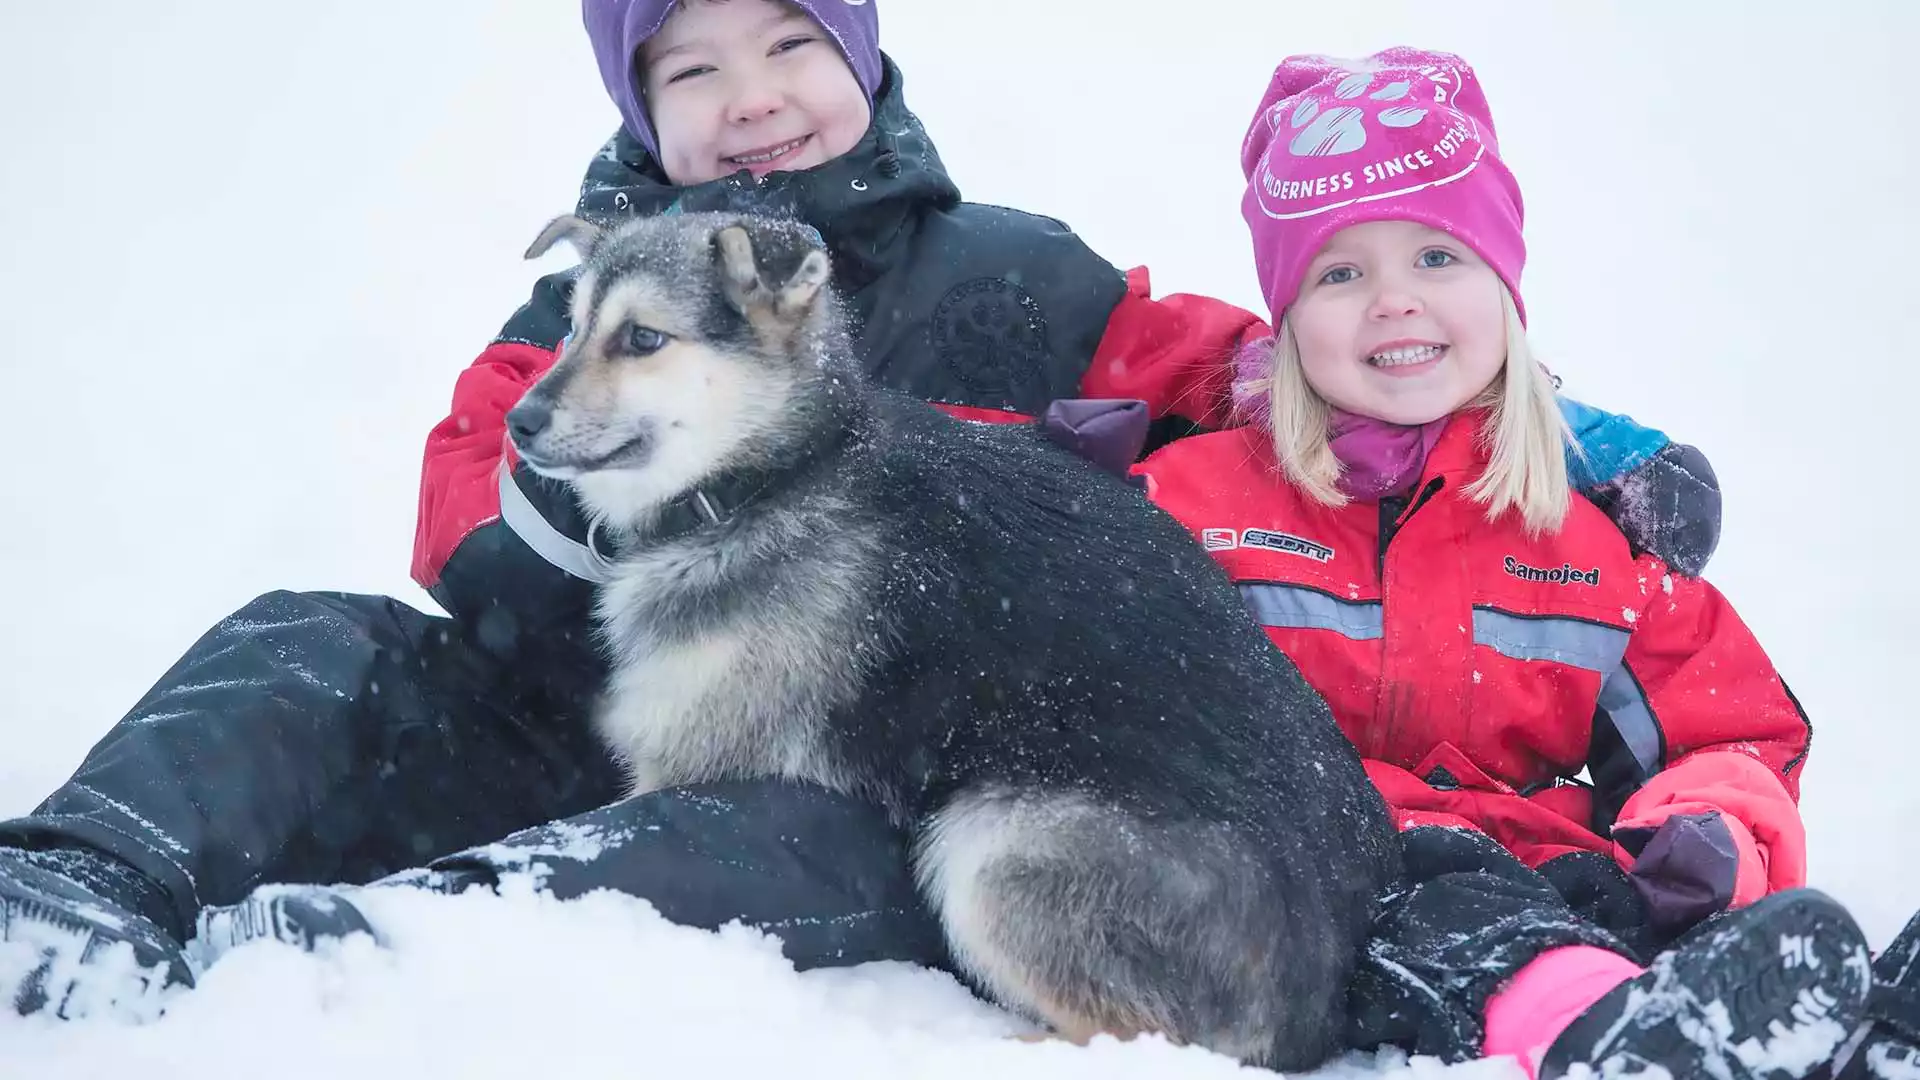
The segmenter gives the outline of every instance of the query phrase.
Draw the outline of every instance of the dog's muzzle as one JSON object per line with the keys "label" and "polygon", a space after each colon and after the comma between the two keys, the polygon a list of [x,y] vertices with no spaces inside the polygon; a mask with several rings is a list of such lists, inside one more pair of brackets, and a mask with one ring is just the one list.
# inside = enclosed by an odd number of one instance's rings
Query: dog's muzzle
{"label": "dog's muzzle", "polygon": [[540,436],[550,429],[554,415],[554,406],[551,400],[537,393],[527,395],[506,413],[506,424],[509,435],[515,446],[524,456]]}
{"label": "dog's muzzle", "polygon": [[506,424],[509,437],[520,459],[537,473],[557,479],[569,479],[584,473],[641,466],[650,458],[654,441],[651,425],[645,425],[638,433],[607,452],[600,454],[583,454],[568,444],[578,440],[555,436],[552,429],[558,411],[554,400],[537,392],[529,394],[506,414]]}
{"label": "dog's muzzle", "polygon": [[578,468],[542,452],[541,441],[551,428],[555,413],[554,403],[551,399],[536,392],[528,394],[506,414],[506,425],[509,438],[522,461],[537,472],[558,477],[579,472]]}

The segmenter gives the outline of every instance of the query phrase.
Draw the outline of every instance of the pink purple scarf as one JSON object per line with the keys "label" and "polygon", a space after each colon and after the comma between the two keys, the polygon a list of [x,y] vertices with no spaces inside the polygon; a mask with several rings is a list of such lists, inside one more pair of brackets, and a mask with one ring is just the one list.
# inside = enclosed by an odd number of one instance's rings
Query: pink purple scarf
{"label": "pink purple scarf", "polygon": [[1340,491],[1354,499],[1368,501],[1407,493],[1422,474],[1426,460],[1447,424],[1448,416],[1417,426],[1399,425],[1330,408],[1330,444],[1344,468],[1338,484]]}

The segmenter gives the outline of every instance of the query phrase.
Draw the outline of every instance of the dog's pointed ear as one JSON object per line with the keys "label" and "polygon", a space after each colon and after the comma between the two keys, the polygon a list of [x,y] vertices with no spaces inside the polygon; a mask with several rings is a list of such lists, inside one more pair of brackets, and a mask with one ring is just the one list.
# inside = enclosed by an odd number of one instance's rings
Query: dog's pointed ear
{"label": "dog's pointed ear", "polygon": [[713,241],[723,282],[730,300],[740,306],[754,298],[760,287],[759,275],[750,237],[745,227],[737,224],[724,227],[715,233]]}
{"label": "dog's pointed ear", "polygon": [[803,320],[831,277],[830,259],[818,241],[818,234],[800,224],[784,223],[763,228],[739,222],[717,230],[712,241],[725,293],[734,307],[759,327],[768,322],[789,329]]}
{"label": "dog's pointed ear", "polygon": [[604,235],[604,230],[593,223],[572,214],[566,214],[552,219],[541,231],[522,257],[528,261],[546,254],[557,242],[564,240],[571,244],[582,259],[589,257]]}

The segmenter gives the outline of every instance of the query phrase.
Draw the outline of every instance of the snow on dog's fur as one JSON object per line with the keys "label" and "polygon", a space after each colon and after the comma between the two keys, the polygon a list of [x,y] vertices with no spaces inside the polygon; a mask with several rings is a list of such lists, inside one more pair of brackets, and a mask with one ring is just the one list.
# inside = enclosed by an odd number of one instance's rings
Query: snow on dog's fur
{"label": "snow on dog's fur", "polygon": [[555,366],[508,416],[515,447],[531,468],[574,485],[610,560],[597,614],[613,662],[598,726],[641,790],[724,778],[786,777],[869,798],[915,835],[916,875],[965,973],[996,1000],[1042,1019],[1067,1038],[1154,1032],[1280,1069],[1310,1068],[1339,1049],[1346,985],[1395,850],[1385,808],[1323,702],[1251,621],[1226,577],[1184,529],[1130,487],[1018,426],[966,424],[865,380],[830,285],[830,263],[817,234],[797,223],[724,214],[637,219],[610,233],[571,216],[556,219],[532,246],[530,258],[565,238],[583,253],[570,338]]}

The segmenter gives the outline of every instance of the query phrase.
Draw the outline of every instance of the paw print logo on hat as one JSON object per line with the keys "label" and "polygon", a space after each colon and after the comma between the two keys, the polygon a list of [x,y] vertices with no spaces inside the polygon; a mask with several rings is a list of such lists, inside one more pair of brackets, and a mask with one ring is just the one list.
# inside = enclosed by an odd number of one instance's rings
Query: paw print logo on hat
{"label": "paw print logo on hat", "polygon": [[1482,127],[1471,115],[1452,106],[1452,95],[1464,81],[1456,70],[1427,53],[1398,64],[1384,54],[1366,61],[1334,61],[1318,57],[1300,59],[1320,76],[1308,87],[1271,103],[1267,118],[1272,134],[1259,169],[1262,208],[1277,219],[1320,214],[1357,201],[1389,198],[1455,180],[1476,165],[1487,147]]}
{"label": "paw print logo on hat", "polygon": [[[1289,152],[1300,157],[1334,156],[1358,151],[1366,144],[1365,110],[1359,107],[1339,106],[1323,108],[1319,99],[1303,100],[1292,112],[1289,124],[1300,131],[1289,142]],[[1375,119],[1381,126],[1392,129],[1412,127],[1428,116],[1429,109],[1413,106],[1398,106],[1381,110]],[[1355,99],[1366,92],[1374,81],[1374,75],[1357,73],[1343,80],[1334,90],[1333,99],[1340,101]],[[1374,101],[1399,101],[1409,96],[1412,88],[1411,79],[1399,79],[1367,96]]]}

